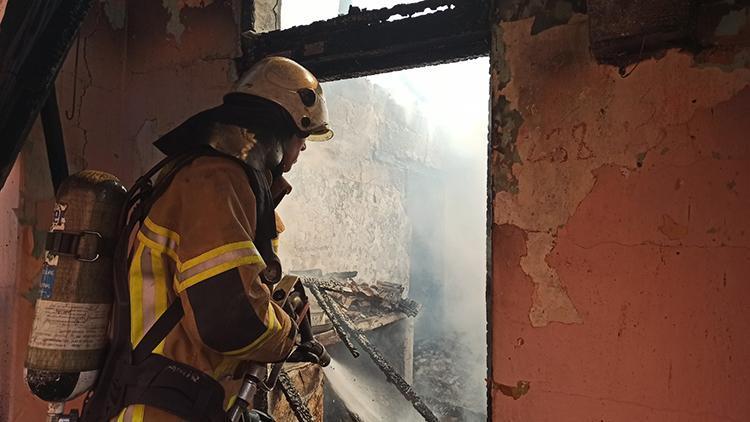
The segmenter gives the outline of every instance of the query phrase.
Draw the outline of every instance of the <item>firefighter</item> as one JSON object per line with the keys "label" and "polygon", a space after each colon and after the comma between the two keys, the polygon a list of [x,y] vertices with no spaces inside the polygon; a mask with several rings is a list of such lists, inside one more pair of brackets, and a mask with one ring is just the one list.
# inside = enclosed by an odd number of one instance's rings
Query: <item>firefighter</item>
{"label": "firefighter", "polygon": [[[334,136],[328,125],[327,109],[320,84],[310,72],[292,60],[273,56],[261,61],[244,74],[220,106],[199,113],[154,143],[158,148],[170,157],[189,151],[205,151],[178,170],[150,209],[136,237],[128,274],[130,301],[130,342],[136,349],[147,334],[179,302],[183,316],[161,339],[149,340],[156,345],[150,352],[199,370],[222,385],[225,409],[241,381],[240,374],[243,361],[267,363],[288,359],[294,345],[296,327],[288,315],[270,299],[269,286],[280,277],[281,269],[273,246],[278,234],[274,206],[291,189],[282,174],[290,171],[309,141],[325,141]],[[116,421],[172,421],[181,419],[163,408],[135,403],[127,406],[116,416]],[[315,354],[323,347],[313,348],[305,352]]]}

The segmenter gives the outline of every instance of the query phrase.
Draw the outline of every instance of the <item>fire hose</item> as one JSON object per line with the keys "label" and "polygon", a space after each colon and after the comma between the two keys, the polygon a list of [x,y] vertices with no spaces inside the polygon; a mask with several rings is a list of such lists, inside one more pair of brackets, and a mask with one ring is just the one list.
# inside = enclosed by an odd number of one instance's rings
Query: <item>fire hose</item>
{"label": "fire hose", "polygon": [[278,378],[278,382],[282,392],[284,395],[291,409],[297,418],[299,422],[315,422],[315,420],[296,389],[293,384],[286,371],[282,370]]}

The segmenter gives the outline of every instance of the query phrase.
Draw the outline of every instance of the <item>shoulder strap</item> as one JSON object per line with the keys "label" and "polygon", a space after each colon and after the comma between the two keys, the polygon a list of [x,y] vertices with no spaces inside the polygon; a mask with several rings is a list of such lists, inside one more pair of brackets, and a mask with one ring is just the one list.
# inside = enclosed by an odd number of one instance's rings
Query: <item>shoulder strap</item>
{"label": "shoulder strap", "polygon": [[154,323],[138,344],[133,351],[132,361],[136,364],[141,362],[148,357],[161,341],[165,339],[169,333],[180,321],[185,314],[182,307],[180,298],[178,296],[169,306],[167,309]]}

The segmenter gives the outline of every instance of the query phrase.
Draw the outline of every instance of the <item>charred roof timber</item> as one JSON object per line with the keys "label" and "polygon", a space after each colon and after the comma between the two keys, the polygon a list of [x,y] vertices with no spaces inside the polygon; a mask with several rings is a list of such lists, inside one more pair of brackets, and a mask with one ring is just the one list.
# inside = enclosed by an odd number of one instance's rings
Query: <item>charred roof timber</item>
{"label": "charred roof timber", "polygon": [[[44,125],[51,158],[60,157],[60,150],[64,154],[61,131],[57,117],[47,114],[58,112],[55,98],[47,102],[50,90],[76,34],[93,1],[89,0],[27,0],[8,2],[5,14],[0,25],[0,131],[3,135],[3,140],[0,144],[0,189],[4,185],[29,131],[42,108],[47,108]],[[55,162],[51,169],[57,183],[67,174],[67,163]]]}
{"label": "charred roof timber", "polygon": [[328,20],[282,30],[258,34],[251,32],[243,34],[244,57],[240,60],[240,70],[244,70],[262,58],[271,55],[280,55],[294,59],[309,69],[323,81],[359,77],[372,74],[464,60],[487,55],[489,50],[488,0],[427,0],[418,3],[404,4],[385,9],[369,10],[350,7],[348,14]]}

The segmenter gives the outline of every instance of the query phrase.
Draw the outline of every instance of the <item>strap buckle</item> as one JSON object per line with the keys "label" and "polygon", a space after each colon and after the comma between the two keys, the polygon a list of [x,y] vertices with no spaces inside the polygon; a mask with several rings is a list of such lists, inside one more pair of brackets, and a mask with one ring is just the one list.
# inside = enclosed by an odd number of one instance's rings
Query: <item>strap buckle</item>
{"label": "strap buckle", "polygon": [[[103,244],[103,236],[99,232],[88,230],[83,230],[78,232],[68,231],[56,231],[48,232],[46,238],[45,247],[47,251],[58,255],[71,256],[80,261],[85,262],[96,262],[100,257]],[[82,239],[86,236],[93,236],[95,240],[94,254],[89,256],[83,256],[79,251]]]}

